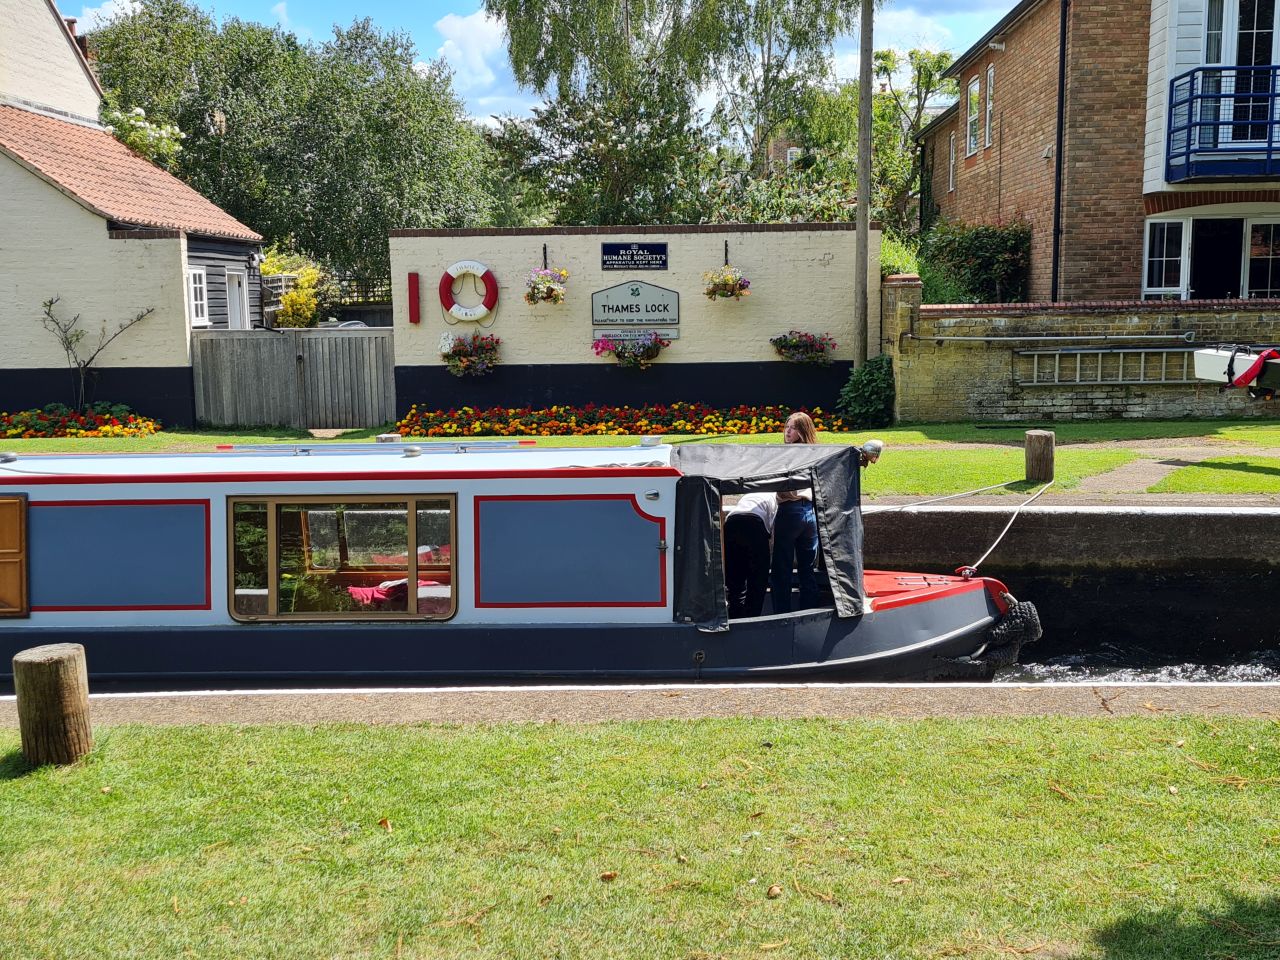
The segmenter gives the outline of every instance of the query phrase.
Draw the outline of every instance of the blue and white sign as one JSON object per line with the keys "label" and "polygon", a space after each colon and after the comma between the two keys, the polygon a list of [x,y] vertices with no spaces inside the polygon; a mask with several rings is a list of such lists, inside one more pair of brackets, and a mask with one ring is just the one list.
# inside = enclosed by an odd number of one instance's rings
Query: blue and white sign
{"label": "blue and white sign", "polygon": [[668,270],[668,244],[664,242],[647,243],[643,242],[620,243],[616,242],[603,242],[602,246],[601,269],[606,271],[615,270]]}

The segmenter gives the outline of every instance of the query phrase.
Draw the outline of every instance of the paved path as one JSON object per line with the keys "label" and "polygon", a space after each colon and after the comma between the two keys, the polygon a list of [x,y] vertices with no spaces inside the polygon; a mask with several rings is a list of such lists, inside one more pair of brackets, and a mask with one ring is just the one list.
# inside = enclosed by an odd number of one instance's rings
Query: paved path
{"label": "paved path", "polygon": [[[553,722],[592,723],[609,721],[725,717],[799,718],[891,718],[895,719],[1048,716],[1094,717],[1191,715],[1215,717],[1280,718],[1280,684],[1253,684],[947,685],[859,685],[813,684],[736,686],[684,685],[600,687],[529,687],[198,693],[159,695],[112,694],[93,697],[92,714],[95,725],[321,724],[334,723],[372,724]],[[17,727],[16,706],[13,697],[0,698],[0,727]]]}

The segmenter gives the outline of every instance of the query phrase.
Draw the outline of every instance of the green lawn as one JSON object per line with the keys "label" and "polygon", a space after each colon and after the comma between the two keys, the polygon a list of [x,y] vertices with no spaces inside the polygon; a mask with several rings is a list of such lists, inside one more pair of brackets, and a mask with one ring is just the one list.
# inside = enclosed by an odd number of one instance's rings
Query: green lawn
{"label": "green lawn", "polygon": [[1280,458],[1251,457],[1247,459],[1237,458],[1216,458],[1180,468],[1150,488],[1148,492],[1173,493],[1239,494],[1280,494]]}
{"label": "green lawn", "polygon": [[[862,471],[862,489],[865,496],[939,496],[971,490],[994,484],[1018,481],[1003,492],[1016,493],[1037,489],[1039,484],[1025,482],[1025,456],[1021,449],[945,450],[894,450],[890,447],[876,464]],[[1077,485],[1081,478],[1114,469],[1137,458],[1133,451],[1113,449],[1099,450],[1066,448],[1056,451],[1055,460],[1056,483],[1053,490],[1068,490]]]}
{"label": "green lawn", "polygon": [[[1280,765],[1273,722],[1153,719],[878,722],[732,720],[620,724],[393,728],[122,728],[101,732],[97,754],[81,766],[25,772],[15,752],[0,761],[0,955],[15,960],[78,958],[608,958],[843,958],[847,960],[1020,957],[1125,960],[1274,960],[1280,935]],[[14,732],[0,730],[0,759],[17,745]]]}

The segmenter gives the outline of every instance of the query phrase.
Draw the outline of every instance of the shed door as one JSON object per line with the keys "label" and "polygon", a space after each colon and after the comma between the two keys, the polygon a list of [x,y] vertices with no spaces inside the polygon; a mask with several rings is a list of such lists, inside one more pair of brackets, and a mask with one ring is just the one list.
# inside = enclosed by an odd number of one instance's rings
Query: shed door
{"label": "shed door", "polygon": [[27,616],[28,610],[27,568],[26,559],[26,496],[2,496],[0,500],[0,616],[13,617]]}

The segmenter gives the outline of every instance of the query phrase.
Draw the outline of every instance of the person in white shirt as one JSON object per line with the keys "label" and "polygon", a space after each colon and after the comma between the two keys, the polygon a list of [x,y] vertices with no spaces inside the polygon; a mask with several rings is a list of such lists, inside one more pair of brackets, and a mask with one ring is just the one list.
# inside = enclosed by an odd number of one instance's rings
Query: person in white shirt
{"label": "person in white shirt", "polygon": [[726,586],[730,618],[760,617],[769,581],[770,561],[770,540],[777,511],[777,498],[771,493],[745,495],[727,512],[724,529]]}
{"label": "person in white shirt", "polygon": [[[819,597],[815,565],[819,543],[812,493],[808,488],[795,491],[782,491],[777,494],[778,505],[774,531],[771,578],[771,608],[773,613],[787,613],[793,610],[792,576],[793,564],[799,589],[799,609],[811,609],[818,605]],[[784,443],[817,443],[815,424],[807,413],[797,412],[788,417],[784,430]]]}

